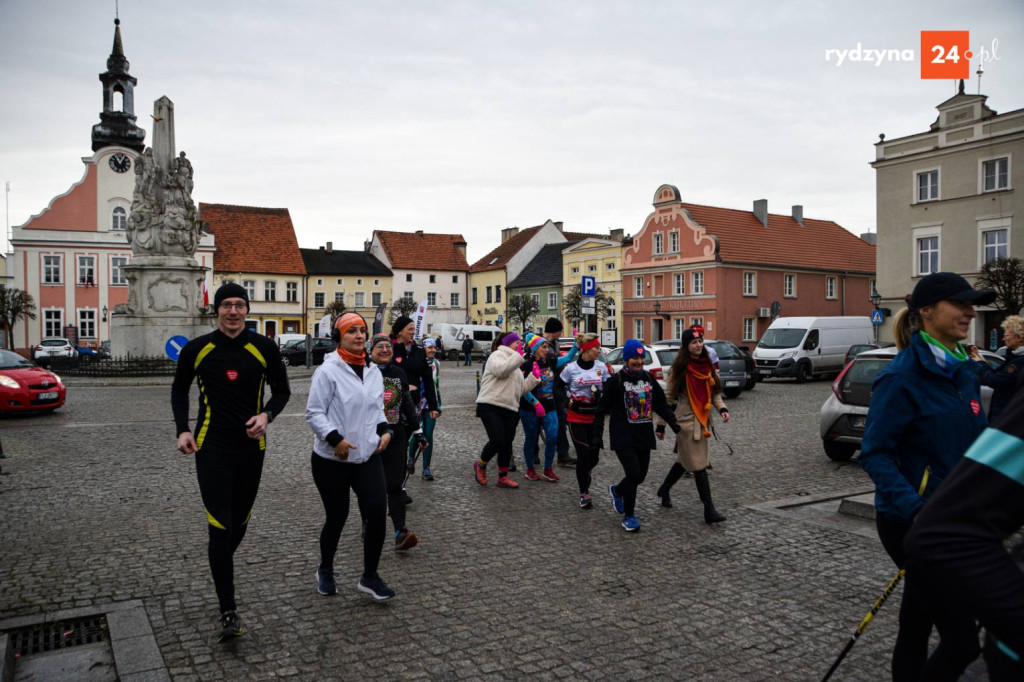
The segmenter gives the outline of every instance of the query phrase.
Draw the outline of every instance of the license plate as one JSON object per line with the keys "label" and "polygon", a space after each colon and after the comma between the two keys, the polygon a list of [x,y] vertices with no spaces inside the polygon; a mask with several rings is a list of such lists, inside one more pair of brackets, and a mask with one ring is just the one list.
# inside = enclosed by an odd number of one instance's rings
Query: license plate
{"label": "license plate", "polygon": [[740,381],[726,381],[725,384],[726,387],[735,387],[740,385]]}
{"label": "license plate", "polygon": [[857,428],[861,429],[865,428],[866,424],[866,416],[853,416],[851,419],[851,424],[853,428]]}
{"label": "license plate", "polygon": [[770,375],[771,373],[771,369],[759,369],[759,373],[762,375]]}
{"label": "license plate", "polygon": [[57,399],[59,394],[57,391],[52,392],[39,393],[38,397],[39,400],[46,400]]}

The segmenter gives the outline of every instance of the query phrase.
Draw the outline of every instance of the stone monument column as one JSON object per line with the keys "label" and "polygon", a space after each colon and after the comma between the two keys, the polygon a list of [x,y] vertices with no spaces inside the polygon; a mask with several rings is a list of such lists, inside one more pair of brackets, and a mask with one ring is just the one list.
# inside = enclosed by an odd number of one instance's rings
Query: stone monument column
{"label": "stone monument column", "polygon": [[200,237],[200,226],[196,208],[191,195],[194,184],[193,168],[184,151],[175,156],[174,103],[165,96],[154,102],[153,147],[147,148],[135,163],[136,181],[126,235],[132,249],[132,260],[124,269],[128,283],[128,303],[116,308],[111,319],[111,351],[114,356],[164,356],[167,341],[176,335],[191,338],[209,332],[216,316],[200,309],[202,286],[207,268],[199,265],[194,256]]}

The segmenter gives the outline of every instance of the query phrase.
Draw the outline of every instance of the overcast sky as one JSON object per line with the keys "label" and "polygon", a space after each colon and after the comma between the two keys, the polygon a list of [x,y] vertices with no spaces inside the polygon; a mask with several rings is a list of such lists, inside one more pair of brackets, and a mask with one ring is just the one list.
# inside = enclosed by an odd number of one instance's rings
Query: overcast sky
{"label": "overcast sky", "polygon": [[[658,185],[676,184],[685,201],[748,210],[755,199],[767,198],[770,212],[789,214],[791,204],[803,204],[806,217],[834,220],[856,234],[875,230],[874,144],[882,131],[889,139],[924,131],[936,117],[934,106],[955,93],[954,82],[920,79],[920,31],[969,30],[972,50],[998,42],[997,60],[986,64],[981,90],[1000,113],[1024,107],[1024,1],[735,2],[469,1],[216,0],[120,1],[121,34],[131,73],[139,80],[134,97],[140,125],[151,132],[152,102],[164,94],[175,102],[177,144],[195,164],[195,201],[289,208],[302,247],[360,248],[375,228],[463,233],[473,262],[499,243],[501,228],[562,220],[567,230],[601,232],[618,227],[633,235],[641,228]],[[102,103],[99,79],[112,45],[114,0],[0,0],[0,181],[10,181],[9,222],[18,226],[79,180]],[[913,62],[825,62],[825,50],[857,48],[913,50]],[[966,87],[976,94],[976,76]]]}

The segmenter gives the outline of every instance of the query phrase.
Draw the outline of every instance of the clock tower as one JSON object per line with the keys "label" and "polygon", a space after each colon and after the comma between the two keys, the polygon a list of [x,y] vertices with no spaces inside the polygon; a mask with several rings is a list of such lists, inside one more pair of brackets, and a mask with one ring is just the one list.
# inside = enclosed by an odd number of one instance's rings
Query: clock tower
{"label": "clock tower", "polygon": [[119,19],[115,19],[115,28],[112,52],[107,61],[107,71],[98,76],[103,85],[103,110],[100,114],[101,122],[92,127],[92,150],[96,151],[102,148],[115,145],[125,147],[140,153],[144,150],[145,130],[137,127],[134,112],[134,96],[133,89],[138,80],[128,73],[129,63],[124,54],[119,24]]}

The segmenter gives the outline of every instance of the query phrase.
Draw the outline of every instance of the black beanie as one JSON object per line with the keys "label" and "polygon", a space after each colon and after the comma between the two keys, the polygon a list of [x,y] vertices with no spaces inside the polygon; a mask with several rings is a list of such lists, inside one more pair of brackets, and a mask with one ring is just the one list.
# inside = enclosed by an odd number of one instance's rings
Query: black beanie
{"label": "black beanie", "polygon": [[563,331],[563,326],[559,319],[552,317],[546,321],[544,328],[544,333],[554,333]]}
{"label": "black beanie", "polygon": [[404,315],[397,318],[394,322],[391,331],[391,336],[396,338],[399,332],[400,332],[413,321],[410,317]]}
{"label": "black beanie", "polygon": [[248,293],[245,288],[233,282],[229,282],[221,285],[215,293],[214,302],[214,309],[219,308],[221,304],[225,299],[232,298],[241,298],[245,300],[247,312],[250,304]]}

